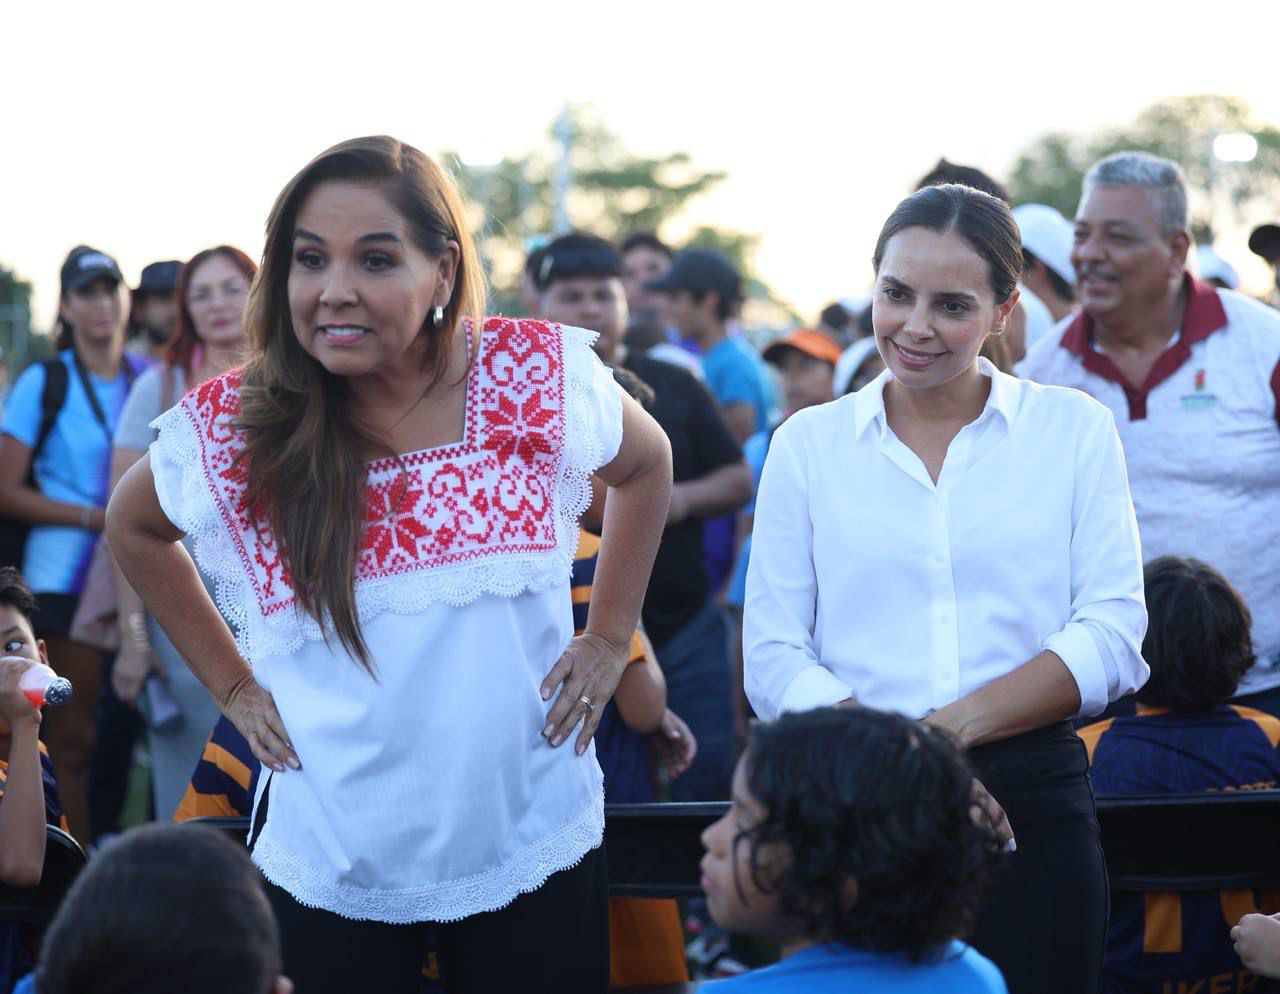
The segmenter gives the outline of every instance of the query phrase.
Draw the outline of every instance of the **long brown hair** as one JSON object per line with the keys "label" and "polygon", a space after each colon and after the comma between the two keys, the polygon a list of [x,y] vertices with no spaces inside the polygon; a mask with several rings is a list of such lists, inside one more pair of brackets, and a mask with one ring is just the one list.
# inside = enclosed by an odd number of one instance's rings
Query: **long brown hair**
{"label": "long brown hair", "polygon": [[182,266],[175,287],[175,298],[178,304],[178,313],[173,333],[167,341],[164,357],[166,363],[183,370],[188,384],[194,386],[191,382],[194,351],[200,342],[187,301],[190,282],[196,271],[206,262],[215,257],[226,258],[251,283],[257,271],[257,265],[240,249],[225,244],[200,251]]}
{"label": "long brown hair", "polygon": [[460,250],[455,284],[439,328],[427,322],[421,333],[427,336],[423,391],[427,391],[447,373],[455,328],[464,317],[482,321],[485,297],[484,278],[467,224],[464,203],[452,180],[434,161],[416,149],[386,135],[349,140],[324,151],[299,172],[281,191],[268,218],[262,265],[247,304],[244,322],[251,355],[243,373],[239,426],[244,434],[249,506],[268,527],[290,572],[297,609],[332,629],[342,646],[372,673],[373,669],[357,614],[354,581],[363,526],[366,471],[361,455],[381,451],[393,456],[389,444],[352,415],[347,381],[331,374],[300,346],[292,326],[288,290],[296,216],[306,197],[323,181],[350,181],[376,183],[406,221],[415,244],[430,257],[438,258],[452,240]]}

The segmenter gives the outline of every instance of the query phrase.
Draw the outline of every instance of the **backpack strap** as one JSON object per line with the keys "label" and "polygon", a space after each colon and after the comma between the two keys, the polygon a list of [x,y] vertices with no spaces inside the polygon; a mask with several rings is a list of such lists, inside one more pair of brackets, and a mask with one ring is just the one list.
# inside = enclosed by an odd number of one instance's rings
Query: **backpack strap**
{"label": "backpack strap", "polygon": [[48,438],[67,396],[68,388],[68,371],[61,358],[56,357],[41,361],[45,374],[45,381],[41,396],[41,421],[32,454],[32,466]]}

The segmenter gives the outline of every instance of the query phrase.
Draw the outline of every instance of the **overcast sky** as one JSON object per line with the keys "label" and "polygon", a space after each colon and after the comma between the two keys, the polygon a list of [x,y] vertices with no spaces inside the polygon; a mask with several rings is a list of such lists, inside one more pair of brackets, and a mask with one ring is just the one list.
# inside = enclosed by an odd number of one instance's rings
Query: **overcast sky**
{"label": "overcast sky", "polygon": [[[282,184],[315,153],[343,138],[386,131],[431,153],[451,148],[478,162],[535,145],[566,101],[589,101],[630,147],[647,153],[687,150],[699,166],[728,171],[724,185],[692,206],[687,220],[761,234],[758,270],[802,314],[867,285],[871,241],[888,211],[940,154],[1002,174],[1022,147],[1048,129],[1085,130],[1126,121],[1143,106],[1166,96],[1215,91],[1246,98],[1265,122],[1280,123],[1280,88],[1275,85],[1276,12],[1270,3],[1247,0],[1153,5],[1096,0],[1072,3],[790,2],[780,3],[546,1],[518,3],[257,1],[70,3],[5,0],[0,75],[5,100],[0,156],[0,262],[37,284],[36,326],[46,327],[56,305],[58,267],[70,246],[82,241],[116,254],[130,283],[153,258],[184,258],[213,243],[231,242],[258,256],[266,212]],[[1265,281],[1237,232],[1217,246],[1257,286]]]}

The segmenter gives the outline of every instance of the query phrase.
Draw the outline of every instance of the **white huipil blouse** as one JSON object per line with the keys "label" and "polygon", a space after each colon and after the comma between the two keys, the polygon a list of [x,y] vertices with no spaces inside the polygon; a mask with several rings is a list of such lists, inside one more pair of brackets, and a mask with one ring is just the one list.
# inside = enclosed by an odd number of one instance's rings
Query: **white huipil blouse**
{"label": "white huipil blouse", "polygon": [[591,472],[616,456],[622,439],[622,400],[610,373],[592,353],[590,331],[525,320],[488,319],[467,381],[465,437],[458,443],[369,464],[363,544],[355,581],[357,607],[376,680],[294,605],[288,570],[244,506],[245,474],[235,457],[242,443],[231,422],[239,408],[238,370],[202,385],[155,422],[161,435],[150,451],[158,501],[173,524],[194,538],[194,556],[216,585],[216,600],[257,680],[272,693],[303,769],[261,776],[254,811],[270,783],[267,817],[252,856],[266,877],[303,903],[353,918],[395,923],[453,920],[502,907],[599,846],[603,831],[602,775],[592,747],[579,758],[570,741],[554,749],[540,735],[552,703],[541,700],[539,685],[573,636],[569,576]]}
{"label": "white huipil blouse", "polygon": [[888,371],[853,395],[795,414],[772,439],[757,498],[744,618],[745,690],[761,717],[837,703],[851,696],[864,705],[921,717],[959,699],[1050,649],[1062,659],[1078,686],[1084,716],[1143,685],[1150,673],[1140,654],[1147,621],[1138,533],[1120,445],[1112,413],[1082,392],[1019,381],[980,358],[978,367],[992,382],[984,411],[952,439],[935,485],[921,461],[888,426],[883,397]]}

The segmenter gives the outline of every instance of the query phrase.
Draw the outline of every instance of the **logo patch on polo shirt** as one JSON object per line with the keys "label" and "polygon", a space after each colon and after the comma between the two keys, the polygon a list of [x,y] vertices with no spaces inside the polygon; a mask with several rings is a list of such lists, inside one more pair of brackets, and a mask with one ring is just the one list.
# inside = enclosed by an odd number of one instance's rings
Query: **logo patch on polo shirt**
{"label": "logo patch on polo shirt", "polygon": [[1194,393],[1181,397],[1181,405],[1184,410],[1206,409],[1217,405],[1217,398],[1215,394],[1204,393],[1206,378],[1206,370],[1202,368],[1195,373],[1194,380]]}

